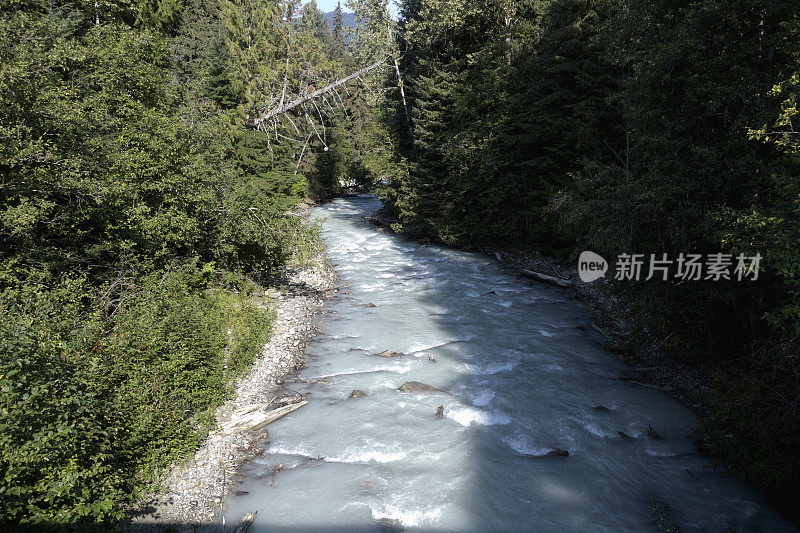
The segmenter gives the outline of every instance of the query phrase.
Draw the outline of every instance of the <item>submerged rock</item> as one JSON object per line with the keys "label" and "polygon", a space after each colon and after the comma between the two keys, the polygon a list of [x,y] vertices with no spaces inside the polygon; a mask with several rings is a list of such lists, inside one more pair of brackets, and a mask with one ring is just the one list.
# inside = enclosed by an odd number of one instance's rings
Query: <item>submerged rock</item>
{"label": "submerged rock", "polygon": [[383,351],[373,354],[374,356],[385,357],[385,358],[398,357],[403,355],[403,353],[389,350],[383,350]]}
{"label": "submerged rock", "polygon": [[569,457],[569,451],[565,449],[555,449],[543,454],[539,454],[523,453],[522,455],[529,457],[535,458],[556,457]]}
{"label": "submerged rock", "polygon": [[378,521],[378,527],[383,531],[402,531],[405,529],[400,521],[401,520],[390,518],[383,518]]}
{"label": "submerged rock", "polygon": [[650,424],[648,424],[648,428],[647,431],[648,437],[652,438],[653,439],[659,439],[664,438],[654,430]]}
{"label": "submerged rock", "polygon": [[367,395],[365,393],[357,389],[352,391],[348,398],[349,399],[353,399],[363,397]]}
{"label": "submerged rock", "polygon": [[545,457],[566,457],[570,456],[568,450],[564,449],[554,449],[556,450],[552,450],[546,454],[545,453]]}
{"label": "submerged rock", "polygon": [[597,405],[593,407],[595,410],[603,412],[609,412],[612,410],[602,405]]}
{"label": "submerged rock", "polygon": [[406,392],[413,391],[429,391],[444,392],[439,389],[429,385],[420,382],[414,381],[410,381],[404,383],[398,390]]}

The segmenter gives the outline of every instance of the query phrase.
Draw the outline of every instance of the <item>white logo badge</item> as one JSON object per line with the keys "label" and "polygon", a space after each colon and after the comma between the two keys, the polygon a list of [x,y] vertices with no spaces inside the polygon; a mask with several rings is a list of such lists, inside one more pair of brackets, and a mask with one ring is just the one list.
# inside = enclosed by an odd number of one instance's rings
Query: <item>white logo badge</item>
{"label": "white logo badge", "polygon": [[583,251],[580,255],[578,261],[578,271],[580,279],[586,283],[592,282],[604,276],[608,269],[608,263],[603,257],[591,251]]}

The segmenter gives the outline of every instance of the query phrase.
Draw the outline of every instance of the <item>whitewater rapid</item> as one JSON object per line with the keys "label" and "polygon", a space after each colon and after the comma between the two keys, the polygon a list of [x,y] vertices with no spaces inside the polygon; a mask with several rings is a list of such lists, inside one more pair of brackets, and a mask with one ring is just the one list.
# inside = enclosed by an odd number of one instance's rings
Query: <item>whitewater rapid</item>
{"label": "whitewater rapid", "polygon": [[[794,529],[771,510],[759,493],[715,470],[693,447],[694,414],[662,392],[613,379],[626,367],[602,347],[602,338],[592,330],[589,310],[557,288],[521,280],[486,256],[417,243],[369,225],[360,218],[381,206],[375,198],[343,198],[312,209],[312,217],[321,221],[328,255],[342,281],[342,289],[316,321],[320,332],[306,350],[307,368],[288,387],[307,396],[310,404],[269,426],[271,442],[263,455],[246,465],[241,483],[223,505],[228,525],[248,512],[259,511],[252,531],[369,531],[400,527],[415,530],[472,531],[657,531],[651,508],[654,501],[668,509],[668,517],[684,531],[789,531]],[[419,381],[445,391],[405,392],[397,390],[405,381]],[[384,349],[405,353],[402,357],[384,358],[371,355]],[[535,457],[556,449],[568,449],[569,457]],[[647,436],[648,424],[666,438],[655,440]],[[367,396],[347,399],[356,388]],[[445,417],[435,416],[440,404]]]}

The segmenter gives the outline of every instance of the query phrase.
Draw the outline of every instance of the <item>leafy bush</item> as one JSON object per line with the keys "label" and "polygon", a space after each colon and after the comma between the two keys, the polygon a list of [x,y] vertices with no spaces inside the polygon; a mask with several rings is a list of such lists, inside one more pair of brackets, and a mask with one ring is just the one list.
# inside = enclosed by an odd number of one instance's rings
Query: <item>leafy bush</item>
{"label": "leafy bush", "polygon": [[253,304],[252,296],[211,290],[213,270],[209,264],[204,270],[190,264],[147,276],[132,290],[125,294],[112,319],[106,319],[101,311],[82,313],[83,281],[72,281],[53,291],[7,290],[2,299],[3,320],[0,331],[0,515],[11,521],[66,523],[109,520],[122,517],[121,505],[152,481],[157,470],[192,452],[213,425],[212,411],[230,394],[232,381],[250,366],[269,333],[270,312]]}

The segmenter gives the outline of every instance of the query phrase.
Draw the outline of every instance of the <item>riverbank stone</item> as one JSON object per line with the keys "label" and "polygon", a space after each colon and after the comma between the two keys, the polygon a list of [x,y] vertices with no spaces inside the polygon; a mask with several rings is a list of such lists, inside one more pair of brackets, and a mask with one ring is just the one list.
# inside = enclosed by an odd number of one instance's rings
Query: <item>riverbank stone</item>
{"label": "riverbank stone", "polygon": [[388,358],[397,357],[404,355],[403,353],[389,350],[383,350],[372,355],[376,356]]}
{"label": "riverbank stone", "polygon": [[410,381],[405,383],[397,389],[404,392],[421,391],[425,391],[444,392],[439,389],[429,385],[416,381]]}

